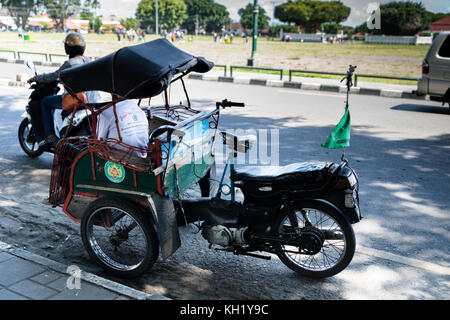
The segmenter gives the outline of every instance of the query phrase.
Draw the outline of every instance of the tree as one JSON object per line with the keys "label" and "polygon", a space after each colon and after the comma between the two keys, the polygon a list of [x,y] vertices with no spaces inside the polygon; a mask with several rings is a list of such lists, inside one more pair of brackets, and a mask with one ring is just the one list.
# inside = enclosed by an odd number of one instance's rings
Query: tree
{"label": "tree", "polygon": [[323,23],[320,28],[322,32],[329,34],[337,34],[339,30],[341,30],[343,25],[332,22],[326,22],[328,23]]}
{"label": "tree", "polygon": [[230,23],[230,19],[229,14],[225,6],[216,3],[212,0],[184,0],[187,8],[187,17],[183,23],[183,27],[187,29],[190,33],[196,31],[196,27],[201,28],[205,28],[209,32],[213,31],[217,31]]}
{"label": "tree", "polygon": [[31,12],[35,12],[37,8],[37,4],[38,4],[36,0],[0,0],[1,7],[6,7],[9,13],[14,20],[17,27],[21,26],[23,29],[27,23],[28,18]]}
{"label": "tree", "polygon": [[[64,20],[69,17],[79,12],[81,5],[81,0],[41,0],[47,12],[53,19],[56,22],[60,29],[64,29]],[[85,0],[83,4],[83,9],[92,8],[100,8],[99,0]]]}
{"label": "tree", "polygon": [[93,31],[98,33],[99,32],[102,25],[102,21],[100,16],[98,16],[96,17],[91,19],[89,23],[89,29],[93,30]]}
{"label": "tree", "polygon": [[450,13],[441,13],[443,12],[437,13],[427,12],[428,16],[429,14],[429,19],[431,23],[432,23],[441,19],[445,17],[450,15]]}
{"label": "tree", "polygon": [[80,14],[80,19],[85,20],[90,20],[94,19],[94,13],[87,8],[82,8]]}
{"label": "tree", "polygon": [[351,9],[343,4],[339,1],[324,1],[302,0],[293,1],[289,0],[289,1],[280,5],[275,8],[275,18],[276,18],[283,22],[292,23],[302,27],[303,30],[307,32],[315,32],[324,23],[334,23],[339,24],[348,18]]}
{"label": "tree", "polygon": [[419,30],[428,30],[431,23],[431,18],[429,14],[425,9],[422,3],[408,1],[406,2],[391,2],[380,6],[381,18],[381,29],[374,29],[373,32],[377,34],[398,35],[415,35]]}
{"label": "tree", "polygon": [[138,21],[136,19],[132,18],[125,18],[127,19],[122,19],[120,20],[120,24],[124,26],[125,28],[129,30],[130,29],[137,29],[138,25]]}
{"label": "tree", "polygon": [[219,31],[224,28],[230,24],[231,20],[229,16],[229,12],[227,11],[226,7],[217,3],[214,3],[212,9],[211,14],[207,20],[207,22],[205,28],[207,32]]}
{"label": "tree", "polygon": [[[159,23],[164,27],[168,29],[172,29],[179,25],[181,25],[187,16],[186,13],[187,8],[185,2],[182,0],[158,0],[158,9]],[[146,28],[150,25],[155,25],[155,0],[141,0],[138,5],[136,13],[136,17],[140,22],[142,27]]]}
{"label": "tree", "polygon": [[[246,29],[252,29],[253,27],[253,14],[254,8],[253,4],[249,3],[246,7],[242,8],[241,7],[238,11],[239,16],[241,17],[240,20],[241,25]],[[270,19],[266,14],[265,9],[260,6],[258,6],[258,29],[262,29],[267,26]]]}

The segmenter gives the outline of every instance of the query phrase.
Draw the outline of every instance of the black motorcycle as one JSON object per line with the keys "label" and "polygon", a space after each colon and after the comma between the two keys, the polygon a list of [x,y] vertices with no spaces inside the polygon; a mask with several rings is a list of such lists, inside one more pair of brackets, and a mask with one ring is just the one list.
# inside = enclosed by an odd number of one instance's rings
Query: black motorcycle
{"label": "black motorcycle", "polygon": [[[40,83],[36,82],[30,86],[31,91],[26,109],[22,116],[24,118],[19,126],[18,133],[18,137],[20,145],[24,152],[31,158],[39,157],[44,151],[52,152],[55,150],[40,148],[38,144],[45,138],[45,134],[42,120],[41,105],[42,99],[48,96],[57,94],[60,90],[58,82],[46,83]],[[81,110],[76,111],[72,118],[72,113],[56,109],[53,112],[53,116],[56,135],[59,137],[65,136],[68,129],[67,136],[85,136],[90,135],[90,131],[86,110]],[[27,66],[37,74],[33,64],[27,61]],[[72,120],[72,126],[69,126],[71,118]]]}
{"label": "black motorcycle", "polygon": [[[180,200],[178,207],[178,224],[196,223],[204,238],[210,243],[210,248],[214,245],[219,246],[216,250],[228,251],[238,255],[246,255],[270,260],[270,256],[253,253],[259,251],[271,253],[277,255],[283,263],[293,270],[305,276],[319,278],[332,276],[343,270],[351,261],[355,251],[356,242],[354,233],[351,225],[360,221],[361,217],[359,209],[358,180],[356,173],[345,160],[339,164],[330,162],[312,162],[296,163],[279,167],[250,167],[236,168],[232,161],[239,151],[247,152],[252,146],[251,140],[237,137],[222,132],[224,144],[231,145],[229,159],[225,168],[230,167],[231,186],[225,185],[223,174],[216,195],[211,198]],[[241,189],[244,196],[244,202],[236,202],[235,197],[235,187]],[[222,193],[231,194],[231,200],[222,199]]]}

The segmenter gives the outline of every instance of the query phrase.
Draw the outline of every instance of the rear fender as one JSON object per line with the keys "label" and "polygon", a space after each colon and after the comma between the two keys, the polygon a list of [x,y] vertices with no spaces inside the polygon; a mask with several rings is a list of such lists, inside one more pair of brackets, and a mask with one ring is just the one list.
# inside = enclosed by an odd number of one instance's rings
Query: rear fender
{"label": "rear fender", "polygon": [[172,199],[167,197],[163,197],[156,193],[147,194],[146,201],[148,205],[144,206],[140,206],[149,214],[156,229],[161,250],[162,257],[164,260],[171,256],[181,245],[181,241],[178,229],[176,215],[176,211]]}
{"label": "rear fender", "polygon": [[298,208],[299,207],[305,207],[312,206],[314,207],[332,210],[338,213],[344,217],[350,224],[358,223],[361,219],[359,214],[359,210],[354,209],[350,209],[342,210],[331,202],[323,199],[305,199],[303,200],[298,200],[294,202],[294,206]]}

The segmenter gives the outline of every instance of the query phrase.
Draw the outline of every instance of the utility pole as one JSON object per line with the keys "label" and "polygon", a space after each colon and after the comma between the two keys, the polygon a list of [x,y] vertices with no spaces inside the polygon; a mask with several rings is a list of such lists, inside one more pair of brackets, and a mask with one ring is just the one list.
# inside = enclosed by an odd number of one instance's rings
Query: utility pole
{"label": "utility pole", "polygon": [[156,1],[155,6],[155,34],[158,35],[159,33],[159,24],[158,17],[159,19],[158,4],[158,0],[154,0]]}
{"label": "utility pole", "polygon": [[199,25],[199,16],[200,15],[196,14],[195,30],[195,34],[196,36],[198,35]]}
{"label": "utility pole", "polygon": [[254,0],[253,9],[254,7],[253,14],[253,30],[252,47],[252,51],[251,56],[248,60],[248,66],[254,66],[255,64],[255,56],[257,48],[258,27],[258,13],[259,15],[258,1]]}

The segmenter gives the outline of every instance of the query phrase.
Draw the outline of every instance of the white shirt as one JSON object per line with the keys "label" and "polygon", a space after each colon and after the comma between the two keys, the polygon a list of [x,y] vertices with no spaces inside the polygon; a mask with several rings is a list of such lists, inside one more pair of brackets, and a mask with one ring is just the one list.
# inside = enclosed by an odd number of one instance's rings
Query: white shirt
{"label": "white shirt", "polygon": [[[146,149],[148,148],[149,132],[148,121],[145,113],[133,100],[125,100],[116,104],[116,110],[120,134],[123,142],[129,145]],[[99,139],[113,138],[119,140],[119,136],[117,132],[116,121],[114,113],[113,106],[100,113],[98,117],[98,127],[97,134]],[[145,152],[134,152],[138,156],[144,158],[147,156]]]}

